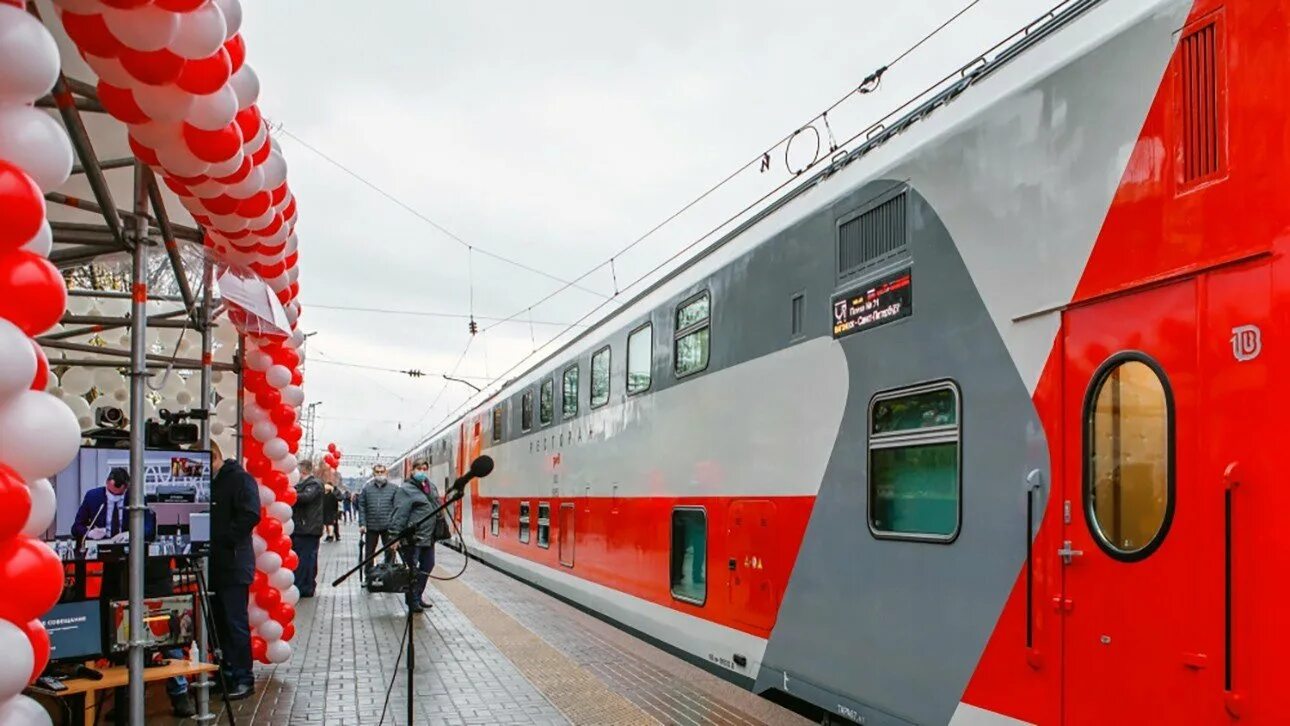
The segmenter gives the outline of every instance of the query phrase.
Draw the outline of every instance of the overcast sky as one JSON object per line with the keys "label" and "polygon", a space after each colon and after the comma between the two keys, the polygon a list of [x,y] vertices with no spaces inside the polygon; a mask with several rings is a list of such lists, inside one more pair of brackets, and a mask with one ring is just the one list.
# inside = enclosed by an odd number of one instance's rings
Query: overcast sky
{"label": "overcast sky", "polygon": [[[449,2],[297,0],[246,4],[247,56],[262,80],[261,108],[276,125],[300,208],[303,326],[312,336],[306,375],[307,401],[318,401],[318,444],[334,441],[349,453],[398,454],[427,435],[474,392],[461,384],[342,366],[335,362],[438,373],[453,370],[470,338],[465,319],[326,309],[334,306],[465,314],[472,308],[478,316],[503,317],[522,311],[561,284],[477,253],[469,256],[464,246],[291,138],[296,137],[471,244],[567,280],[584,273],[827,106],[964,6],[966,0],[771,2]],[[829,121],[841,141],[1048,9],[1046,0],[983,0],[963,17],[888,73],[881,89],[838,109]],[[457,372],[482,386],[556,333],[599,303],[604,297],[574,289],[475,338]],[[615,262],[620,286],[639,276],[787,177],[780,155],[770,173],[749,173]],[[613,294],[613,279],[605,268],[581,284],[603,295]]]}

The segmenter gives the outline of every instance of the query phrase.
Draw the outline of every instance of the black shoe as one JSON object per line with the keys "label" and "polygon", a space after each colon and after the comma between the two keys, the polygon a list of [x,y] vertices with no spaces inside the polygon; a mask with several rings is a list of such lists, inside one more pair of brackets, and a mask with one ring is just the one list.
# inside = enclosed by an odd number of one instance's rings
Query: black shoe
{"label": "black shoe", "polygon": [[421,608],[425,609],[429,609],[433,608],[433,604],[427,601],[421,600],[419,604],[420,604]]}
{"label": "black shoe", "polygon": [[412,613],[417,614],[424,612],[425,608],[419,603],[414,604],[408,604],[408,608]]}
{"label": "black shoe", "polygon": [[226,696],[229,701],[245,700],[254,694],[254,687],[246,684],[233,684]]}
{"label": "black shoe", "polygon": [[179,718],[189,718],[195,716],[196,712],[190,700],[187,691],[186,693],[175,695],[171,695],[170,698],[172,705],[172,715]]}

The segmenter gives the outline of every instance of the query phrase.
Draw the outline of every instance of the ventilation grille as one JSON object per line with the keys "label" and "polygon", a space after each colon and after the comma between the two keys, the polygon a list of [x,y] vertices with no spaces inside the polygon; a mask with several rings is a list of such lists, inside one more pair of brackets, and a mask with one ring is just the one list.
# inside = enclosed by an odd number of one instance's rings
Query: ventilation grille
{"label": "ventilation grille", "polygon": [[1193,182],[1215,175],[1221,170],[1223,155],[1220,123],[1222,118],[1219,89],[1218,35],[1216,23],[1210,23],[1183,37],[1181,53],[1182,72],[1183,182]]}
{"label": "ventilation grille", "polygon": [[838,259],[839,276],[844,276],[863,268],[904,248],[907,234],[907,195],[902,193],[839,226]]}

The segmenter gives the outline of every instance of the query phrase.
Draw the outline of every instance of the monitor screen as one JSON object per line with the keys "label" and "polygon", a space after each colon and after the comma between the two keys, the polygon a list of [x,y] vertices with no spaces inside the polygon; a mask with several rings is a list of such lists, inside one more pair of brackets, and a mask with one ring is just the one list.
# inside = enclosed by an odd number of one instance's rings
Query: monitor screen
{"label": "monitor screen", "polygon": [[[172,646],[186,646],[194,639],[195,617],[195,599],[191,593],[144,599],[143,604],[143,618],[144,630],[142,640],[147,648],[162,648]],[[129,627],[129,602],[117,599],[110,604],[111,629],[108,635],[110,650],[114,653],[126,652],[130,646]]]}
{"label": "monitor screen", "polygon": [[51,661],[86,660],[101,655],[103,636],[100,600],[59,603],[40,619],[49,636],[51,644]]}
{"label": "monitor screen", "polygon": [[[83,447],[71,464],[51,479],[57,498],[57,516],[44,537],[64,559],[95,559],[108,553],[119,554],[125,543],[128,524],[127,500],[129,483],[122,489],[116,479],[129,473],[129,449]],[[143,496],[147,507],[145,537],[149,544],[149,554],[158,556],[184,554],[192,551],[194,517],[198,518],[197,529],[208,538],[204,517],[209,513],[211,482],[211,452],[203,450],[150,450],[144,456]]]}

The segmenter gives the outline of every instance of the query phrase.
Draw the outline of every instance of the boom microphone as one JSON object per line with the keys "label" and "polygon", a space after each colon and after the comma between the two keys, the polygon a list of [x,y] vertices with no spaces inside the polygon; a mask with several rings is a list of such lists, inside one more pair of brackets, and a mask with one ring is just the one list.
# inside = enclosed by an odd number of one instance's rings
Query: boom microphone
{"label": "boom microphone", "polygon": [[483,478],[488,476],[494,468],[494,461],[489,455],[481,455],[472,462],[467,473],[456,479],[446,493],[449,496],[460,496],[464,495],[466,484],[474,478]]}

